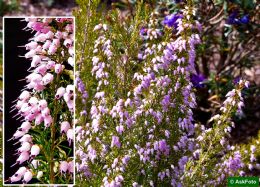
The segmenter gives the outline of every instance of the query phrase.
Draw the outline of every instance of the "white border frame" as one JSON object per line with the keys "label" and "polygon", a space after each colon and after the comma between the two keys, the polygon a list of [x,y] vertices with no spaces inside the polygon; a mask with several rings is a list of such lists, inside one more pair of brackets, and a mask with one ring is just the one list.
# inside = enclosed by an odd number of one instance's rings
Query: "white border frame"
{"label": "white border frame", "polygon": [[74,164],[73,183],[71,184],[5,184],[5,171],[4,173],[5,167],[5,146],[4,148],[5,142],[5,136],[4,138],[5,132],[5,101],[5,71],[4,73],[5,65],[4,53],[5,51],[4,47],[5,45],[5,39],[4,41],[5,35],[4,31],[5,29],[5,18],[21,18],[19,19],[26,18],[71,18],[73,19],[74,29],[74,65],[73,69],[74,75],[74,93],[75,96],[75,91],[76,83],[75,84],[76,77],[75,72],[76,74],[75,66],[76,68],[76,53],[75,49],[76,45],[75,46],[76,34],[76,20],[75,16],[3,16],[2,19],[3,26],[2,29],[2,39],[3,43],[2,54],[2,60],[3,80],[3,98],[2,102],[3,106],[2,119],[3,120],[2,127],[2,155],[3,159],[2,168],[2,181],[3,179],[2,185],[5,186],[55,186],[69,186],[73,185],[72,186],[76,185],[76,174],[75,163],[76,165],[75,158],[75,147],[76,149],[75,142],[76,138],[75,137],[75,118],[76,104],[75,99],[76,97],[74,96],[74,106],[73,127],[74,131],[73,150],[73,160]]}

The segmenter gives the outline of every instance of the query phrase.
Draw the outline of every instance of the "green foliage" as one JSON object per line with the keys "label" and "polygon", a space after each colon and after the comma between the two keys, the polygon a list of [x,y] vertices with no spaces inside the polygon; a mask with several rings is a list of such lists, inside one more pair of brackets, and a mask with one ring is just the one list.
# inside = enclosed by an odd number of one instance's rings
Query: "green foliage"
{"label": "green foliage", "polygon": [[8,0],[10,1],[1,0],[0,3],[0,16],[4,16],[5,14],[9,12],[16,11],[19,9],[19,4],[18,0]]}

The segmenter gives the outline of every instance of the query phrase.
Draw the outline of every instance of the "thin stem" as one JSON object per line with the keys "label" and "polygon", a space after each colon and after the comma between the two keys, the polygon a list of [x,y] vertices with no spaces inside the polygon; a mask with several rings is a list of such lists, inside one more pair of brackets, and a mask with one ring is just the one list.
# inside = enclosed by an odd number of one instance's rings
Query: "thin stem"
{"label": "thin stem", "polygon": [[[54,104],[53,102],[54,108],[54,112],[53,123],[51,125],[51,143],[50,160],[49,159],[50,166],[49,164],[50,168],[50,183],[53,184],[55,183],[55,174],[53,168],[54,170],[54,157],[55,141],[55,134],[56,132],[55,125],[57,121],[57,111],[58,107],[57,102],[59,100],[54,99]],[[55,86],[57,81],[58,82],[60,77],[58,74],[54,81],[53,86],[53,93],[55,90]]]}
{"label": "thin stem", "polygon": [[[54,157],[53,152],[55,146],[54,141],[55,143],[55,125],[56,121],[54,118],[53,124],[51,126],[51,140],[52,144],[51,145],[50,160],[50,183],[53,184],[54,184],[54,180],[55,180],[54,176],[54,172],[53,170],[54,166],[54,162],[53,157]],[[55,102],[54,100],[54,104],[55,106]]]}
{"label": "thin stem", "polygon": [[87,41],[88,41],[88,31],[87,33],[89,26],[89,21],[91,9],[90,11],[90,5],[91,1],[89,0],[87,8],[87,18],[86,23],[84,27],[84,34],[85,32],[84,37],[83,46],[81,52],[81,54],[79,62],[79,71],[81,70],[85,54],[84,54]]}

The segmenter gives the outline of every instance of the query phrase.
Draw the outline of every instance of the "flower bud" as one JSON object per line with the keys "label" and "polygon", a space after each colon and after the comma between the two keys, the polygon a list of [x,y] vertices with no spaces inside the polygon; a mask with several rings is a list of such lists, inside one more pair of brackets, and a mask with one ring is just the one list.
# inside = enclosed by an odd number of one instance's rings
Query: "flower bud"
{"label": "flower bud", "polygon": [[106,24],[103,24],[103,27],[104,31],[107,31],[108,27]]}
{"label": "flower bud", "polygon": [[102,24],[99,24],[95,26],[93,31],[96,31],[101,29],[102,28]]}
{"label": "flower bud", "polygon": [[121,136],[122,132],[124,132],[124,126],[122,125],[120,125],[116,127],[116,130]]}
{"label": "flower bud", "polygon": [[37,179],[39,179],[43,176],[43,172],[41,171],[40,170],[37,174]]}
{"label": "flower bud", "polygon": [[39,160],[32,160],[31,164],[32,164],[35,169],[38,168],[39,162]]}
{"label": "flower bud", "polygon": [[31,148],[31,156],[33,157],[37,156],[40,152],[40,147],[37,145],[33,145]]}

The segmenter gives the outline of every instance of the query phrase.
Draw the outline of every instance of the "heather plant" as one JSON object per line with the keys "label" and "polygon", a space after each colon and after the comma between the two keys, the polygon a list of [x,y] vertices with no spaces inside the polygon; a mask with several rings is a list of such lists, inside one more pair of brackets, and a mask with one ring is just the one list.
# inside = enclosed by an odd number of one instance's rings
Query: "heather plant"
{"label": "heather plant", "polygon": [[[213,115],[217,114],[221,104],[225,99],[225,94],[230,90],[234,88],[234,83],[240,79],[245,78],[251,82],[251,86],[245,93],[244,97],[247,102],[244,111],[244,117],[237,118],[236,122],[241,125],[231,134],[236,135],[236,140],[237,138],[245,140],[247,136],[238,137],[237,134],[241,133],[241,129],[249,128],[252,132],[256,132],[260,129],[254,124],[259,121],[258,107],[259,105],[259,55],[259,26],[259,5],[253,0],[236,0],[232,1],[226,0],[205,0],[207,1],[194,0],[194,4],[197,10],[196,19],[201,23],[201,31],[200,36],[202,41],[207,41],[201,43],[198,47],[196,51],[195,71],[192,75],[191,80],[193,84],[197,89],[197,99],[198,107],[196,108],[194,118],[205,123]],[[169,14],[173,14],[181,12],[187,1],[183,0],[174,1],[170,0],[160,0],[156,1],[151,0],[143,2],[147,2],[147,6],[151,6],[163,17]],[[135,10],[135,6],[139,1],[131,0],[133,1],[118,1],[112,5],[121,9],[124,13],[128,12],[132,14]],[[256,135],[255,133],[249,133],[250,137]]]}
{"label": "heather plant", "polygon": [[5,182],[18,183],[24,183],[63,184],[73,183],[74,169],[73,150],[74,128],[73,130],[74,102],[74,85],[73,81],[74,51],[74,22],[73,18],[40,18],[33,17],[22,20],[28,22],[25,30],[30,31],[34,34],[27,44],[19,47],[25,47],[28,51],[24,56],[26,59],[31,60],[31,65],[28,70],[29,74],[24,80],[26,84],[20,95],[14,104],[12,111],[18,119],[22,120],[21,126],[17,130],[9,141],[13,141],[14,145],[18,147],[16,151],[17,159],[13,166],[20,165],[19,169],[11,176],[4,176],[9,177]]}
{"label": "heather plant", "polygon": [[[243,80],[238,81],[232,90],[226,94],[226,99],[223,103],[217,115],[212,116],[209,127],[196,122],[193,117],[193,111],[197,106],[196,102],[194,77],[197,51],[202,42],[200,38],[202,26],[197,18],[197,10],[193,1],[182,2],[180,10],[175,13],[161,14],[144,3],[139,3],[132,14],[124,14],[117,9],[113,8],[107,12],[98,6],[100,1],[79,1],[79,10],[74,13],[78,21],[76,37],[78,41],[77,45],[76,76],[76,119],[76,160],[77,182],[79,186],[200,186],[225,185],[227,176],[243,176],[247,170],[259,167],[257,161],[258,139],[248,146],[234,146],[229,144],[230,133],[235,124],[231,121],[233,117],[241,115],[244,104],[242,96],[249,83]],[[249,158],[246,152],[251,154]]]}

